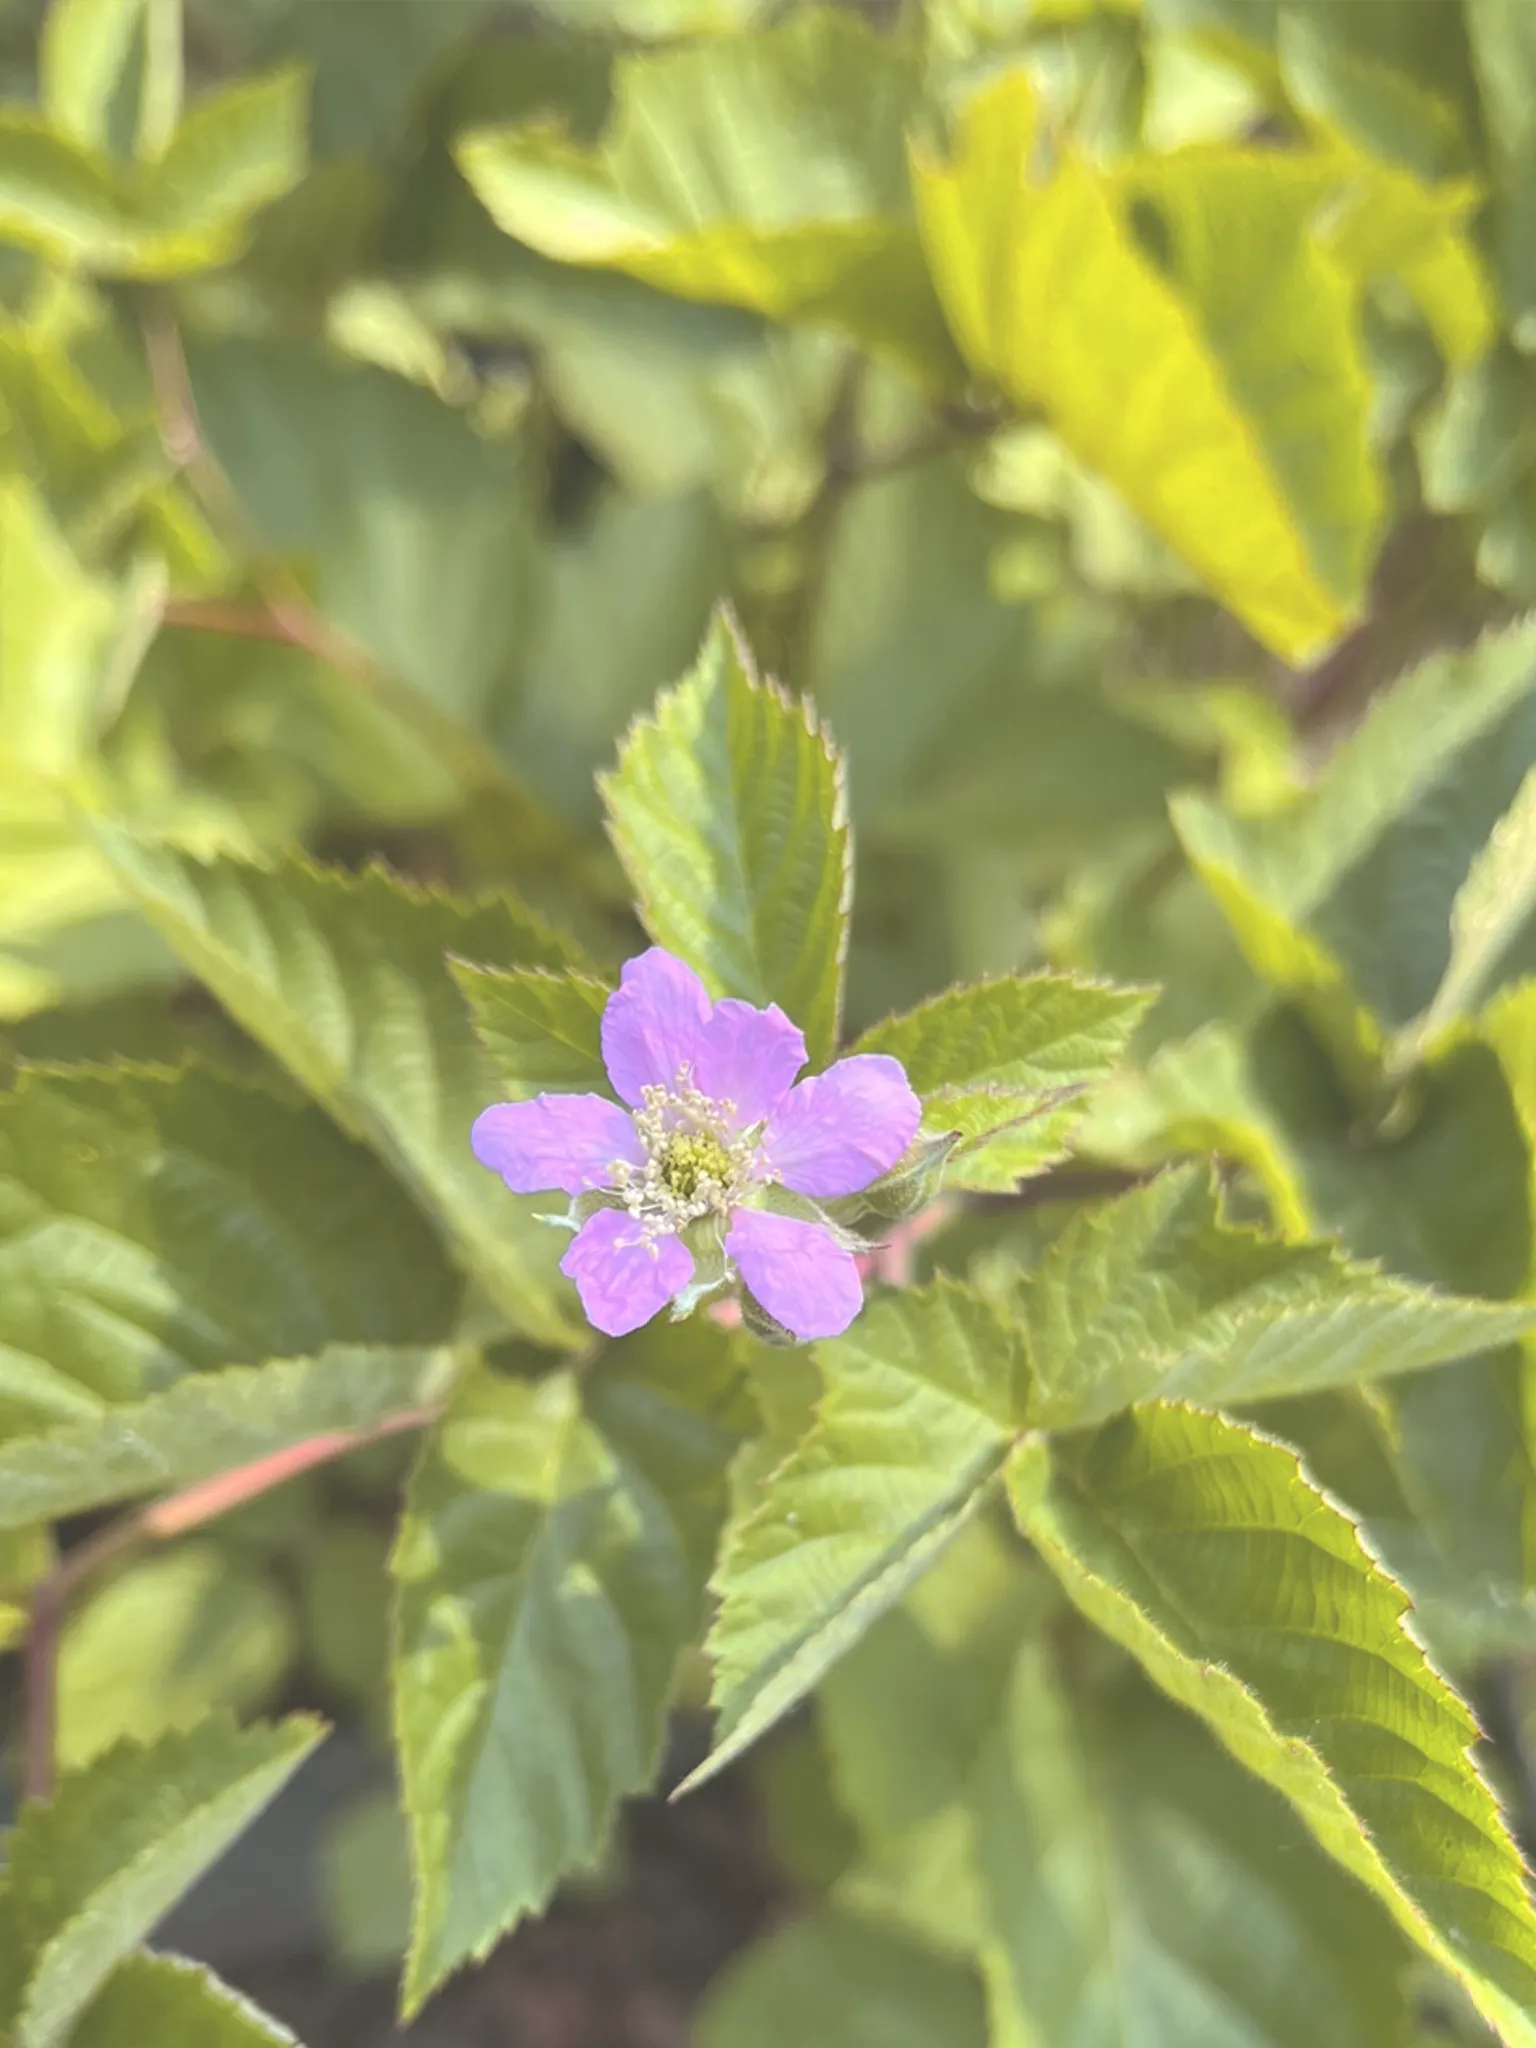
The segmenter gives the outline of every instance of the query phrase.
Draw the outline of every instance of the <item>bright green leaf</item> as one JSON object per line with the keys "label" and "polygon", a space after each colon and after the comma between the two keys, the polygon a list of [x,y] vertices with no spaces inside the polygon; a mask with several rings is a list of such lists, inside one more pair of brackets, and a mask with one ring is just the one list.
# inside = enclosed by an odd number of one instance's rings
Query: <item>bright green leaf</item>
{"label": "bright green leaf", "polygon": [[142,169],[135,194],[135,211],[147,242],[141,265],[152,276],[206,267],[238,252],[253,215],[298,183],[306,168],[307,77],[295,68],[234,84],[192,107],[176,128],[163,155]]}
{"label": "bright green leaf", "polygon": [[146,0],[60,0],[46,15],[38,48],[42,109],[55,127],[86,147],[105,147],[108,141],[108,116],[145,12]]}
{"label": "bright green leaf", "polygon": [[1513,801],[1470,866],[1450,910],[1450,954],[1441,983],[1425,1013],[1407,1036],[1412,1044],[1427,1044],[1443,1029],[1476,1008],[1483,995],[1500,980],[1509,955],[1536,913],[1536,768],[1531,767]]}
{"label": "bright green leaf", "polygon": [[757,677],[732,623],[718,617],[693,672],[658,701],[654,717],[634,724],[615,769],[602,783],[613,838],[637,893],[638,908],[653,938],[695,967],[715,995],[781,1005],[804,1032],[812,1063],[823,1064],[837,1043],[851,881],[851,861],[840,758],[810,709]]}
{"label": "bright green leaf", "polygon": [[907,1015],[878,1024],[858,1039],[856,1052],[889,1054],[900,1060],[924,1104],[923,1131],[931,1137],[959,1130],[962,1141],[945,1165],[945,1181],[950,1186],[989,1188],[998,1184],[986,1169],[985,1142],[1011,1128],[1023,1147],[1010,1153],[1008,1185],[1062,1156],[1067,1134],[1083,1111],[1082,1092],[1113,1070],[1150,1000],[1145,994],[1056,975],[1008,977],[946,992]]}
{"label": "bright green leaf", "polygon": [[[153,1069],[30,1073],[0,1103],[0,1223],[8,1282],[0,1292],[0,1419],[6,1435],[74,1419],[111,1468],[91,1421],[107,1404],[136,1401],[190,1372],[317,1351],[329,1342],[413,1344],[440,1340],[454,1316],[459,1290],[432,1234],[386,1173],[315,1111],[261,1089],[196,1067],[173,1074]],[[54,1454],[40,1454],[34,1483],[46,1490],[48,1474]]]}
{"label": "bright green leaf", "polygon": [[719,1715],[712,1755],[690,1783],[714,1774],[782,1717],[919,1575],[972,1516],[1002,1465],[1023,1409],[1025,1361],[1017,1338],[988,1304],[955,1282],[875,1299],[846,1335],[816,1347],[825,1390],[815,1426],[802,1445],[766,1480],[756,1507],[729,1535],[713,1584],[721,1605],[707,1646],[715,1667],[714,1698]]}
{"label": "bright green leaf", "polygon": [[498,1096],[497,1078],[478,1046],[446,964],[448,953],[504,964],[564,965],[572,950],[554,931],[505,896],[469,904],[397,881],[380,867],[355,876],[294,857],[272,870],[227,860],[204,865],[96,819],[90,830],[137,905],[224,1006],[347,1129],[363,1139],[395,1170],[520,1332],[559,1345],[574,1337],[554,1274],[559,1241],[472,1158],[467,1137],[475,1115]]}
{"label": "bright green leaf", "polygon": [[[1297,230],[1294,196],[1260,161],[1162,166],[1172,278],[1139,251],[1122,198],[1108,180],[1068,153],[1044,185],[1027,175],[1036,119],[1034,91],[1024,72],[1008,73],[981,89],[966,106],[952,163],[916,162],[919,214],[942,302],[969,359],[1026,408],[1041,407],[1075,456],[1110,481],[1129,505],[1259,637],[1294,659],[1334,638],[1360,601],[1382,493],[1365,445],[1368,388],[1351,321],[1351,288],[1341,272]],[[1298,356],[1308,359],[1308,376],[1296,379]],[[1058,283],[1069,265],[1072,290]]]}
{"label": "bright green leaf", "polygon": [[118,1748],[63,1782],[51,1804],[27,1806],[9,1840],[10,1870],[27,1964],[25,1986],[15,2034],[17,2048],[63,2048],[76,2021],[113,1972],[199,1875],[213,1863],[310,1754],[324,1729],[310,1717],[295,1716],[280,1724],[240,1730],[219,1718],[190,1733],[169,1736],[149,1749]]}
{"label": "bright green leaf", "polygon": [[917,82],[900,48],[847,14],[809,6],[771,30],[620,61],[615,78],[616,117],[600,149],[589,152],[548,126],[473,133],[459,143],[457,161],[500,227],[556,261],[620,270],[679,296],[744,306],[777,319],[820,318],[893,355],[926,381],[946,382],[955,361],[921,260],[902,150],[904,123],[916,106]]}
{"label": "bright green leaf", "polygon": [[268,1703],[286,1674],[297,1645],[290,1604],[268,1575],[233,1561],[219,1545],[193,1542],[133,1564],[82,1602],[69,1616],[59,1656],[57,1757],[61,1770],[76,1771],[121,1740],[151,1743],[170,1731],[191,1728],[215,1709],[245,1714]]}
{"label": "bright green leaf", "polygon": [[1187,1718],[1132,1689],[1113,1702],[1058,1687],[1039,1649],[1021,1651],[999,1725],[976,1770],[971,1791],[977,1877],[991,1936],[985,1956],[996,2041],[1021,2025],[1024,2041],[1092,2048],[1380,2048],[1399,2039],[1405,2016],[1401,1949],[1387,1921],[1355,1884],[1327,1864],[1274,1795],[1228,1763]]}
{"label": "bright green leaf", "polygon": [[71,2039],[71,2048],[133,2048],[133,2044],[154,2044],[154,2048],[300,2048],[295,2037],[196,1964],[166,1954],[137,1954],[121,1963],[82,2017]]}
{"label": "bright green leaf", "polygon": [[119,610],[112,586],[87,574],[64,542],[35,491],[19,478],[0,485],[0,752],[17,765],[46,778],[75,769],[94,735],[94,716],[101,685],[100,665]]}
{"label": "bright green leaf", "polygon": [[1087,1617],[1136,1656],[1163,1690],[1203,1717],[1242,1764],[1283,1793],[1325,1849],[1384,1903],[1407,1935],[1462,1983],[1511,2048],[1536,2039],[1536,1932],[1519,1857],[1469,1752],[1478,1732],[1471,1714],[1429,1664],[1404,1625],[1407,1598],[1366,1551],[1352,1522],[1308,1481],[1291,1451],[1224,1418],[1160,1403],[1057,1450],[1052,1482],[1042,1498],[1016,1502],[1021,1527]]}
{"label": "bright green leaf", "polygon": [[104,159],[49,127],[29,111],[9,107],[0,113],[0,241],[8,241],[54,261],[110,272],[132,269],[137,241],[114,176]]}
{"label": "bright green leaf", "polygon": [[192,1374],[146,1400],[115,1406],[96,1419],[63,1424],[44,1435],[18,1437],[0,1447],[0,1529],[59,1519],[134,1496],[175,1490],[269,1458],[314,1440],[374,1429],[389,1417],[435,1407],[447,1392],[463,1360],[450,1349],[395,1349],[379,1344],[332,1347],[308,1357]]}
{"label": "bright green leaf", "polygon": [[1536,629],[1523,624],[1487,637],[1467,652],[1434,656],[1393,687],[1330,759],[1310,795],[1272,817],[1239,821],[1194,793],[1175,799],[1174,820],[1196,869],[1220,902],[1257,972],[1304,997],[1326,991],[1347,1002],[1342,976],[1384,1023],[1404,1024],[1430,1001],[1449,961],[1454,900],[1480,850],[1536,760]]}
{"label": "bright green leaf", "polygon": [[729,1371],[729,1341],[711,1324],[642,1333],[606,1350],[599,1370],[582,1382],[563,1370],[536,1382],[479,1375],[466,1382],[426,1448],[413,1481],[392,1564],[397,1590],[395,1717],[417,1874],[417,1910],[404,1996],[412,2011],[456,1964],[483,1955],[523,1914],[541,1909],[559,1877],[599,1857],[620,1798],[647,1789],[657,1767],[676,1661],[701,1626],[704,1588],[725,1503],[725,1469],[735,1441],[717,1418]]}
{"label": "bright green leaf", "polygon": [[543,1092],[610,1092],[600,1042],[600,1019],[611,991],[604,983],[576,974],[556,975],[540,969],[497,970],[454,961],[452,972],[472,1011],[477,1035],[510,1099],[519,1099]]}
{"label": "bright green leaf", "polygon": [[1120,1409],[1153,1397],[1237,1405],[1429,1367],[1516,1339],[1536,1320],[1536,1310],[1438,1295],[1366,1265],[1352,1265],[1328,1244],[1283,1244],[1223,1223],[1208,1168],[1169,1170],[1144,1188],[1074,1216],[1013,1297],[1033,1370],[1031,1421],[1048,1428],[1078,1428],[1103,1421]]}

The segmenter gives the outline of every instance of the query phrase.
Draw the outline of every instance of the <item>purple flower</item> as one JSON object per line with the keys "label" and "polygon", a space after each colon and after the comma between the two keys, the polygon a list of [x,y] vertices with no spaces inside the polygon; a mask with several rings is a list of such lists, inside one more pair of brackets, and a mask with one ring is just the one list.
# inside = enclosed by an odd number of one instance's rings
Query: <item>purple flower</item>
{"label": "purple flower", "polygon": [[[546,1095],[486,1109],[470,1136],[475,1155],[519,1194],[559,1190],[571,1196],[581,1225],[562,1263],[592,1324],[612,1337],[637,1329],[678,1296],[682,1308],[738,1275],[768,1314],[800,1341],[840,1334],[862,1307],[856,1258],[816,1202],[859,1193],[892,1169],[916,1135],[922,1110],[898,1060],[882,1055],[855,1055],[797,1083],[807,1052],[801,1032],[775,1004],[764,1009],[730,998],[713,1003],[693,970],[659,947],[627,963],[602,1016],[601,1044],[610,1084],[627,1108],[599,1094]],[[763,1206],[769,1187],[799,1199]]]}

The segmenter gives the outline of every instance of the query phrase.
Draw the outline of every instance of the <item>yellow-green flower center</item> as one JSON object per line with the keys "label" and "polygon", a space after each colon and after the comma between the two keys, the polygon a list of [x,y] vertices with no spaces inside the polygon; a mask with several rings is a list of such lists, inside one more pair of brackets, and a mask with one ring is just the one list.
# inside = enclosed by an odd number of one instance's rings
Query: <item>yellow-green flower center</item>
{"label": "yellow-green flower center", "polygon": [[711,1133],[681,1131],[669,1138],[657,1162],[661,1179],[668,1191],[686,1203],[691,1201],[706,1180],[716,1188],[723,1188],[732,1178],[735,1162],[720,1140]]}

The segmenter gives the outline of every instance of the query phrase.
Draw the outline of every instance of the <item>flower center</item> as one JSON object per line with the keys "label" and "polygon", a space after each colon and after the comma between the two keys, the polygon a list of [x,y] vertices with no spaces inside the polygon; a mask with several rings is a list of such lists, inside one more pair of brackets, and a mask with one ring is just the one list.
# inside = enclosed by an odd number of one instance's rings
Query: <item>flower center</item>
{"label": "flower center", "polygon": [[665,1144],[656,1161],[662,1182],[672,1193],[686,1202],[692,1200],[706,1181],[723,1188],[732,1178],[733,1168],[732,1156],[714,1132],[680,1132]]}
{"label": "flower center", "polygon": [[756,1139],[737,1130],[734,1103],[708,1098],[694,1087],[687,1069],[682,1070],[672,1088],[646,1087],[632,1121],[647,1155],[643,1168],[615,1161],[612,1185],[649,1237],[671,1233],[710,1213],[726,1213],[753,1172]]}

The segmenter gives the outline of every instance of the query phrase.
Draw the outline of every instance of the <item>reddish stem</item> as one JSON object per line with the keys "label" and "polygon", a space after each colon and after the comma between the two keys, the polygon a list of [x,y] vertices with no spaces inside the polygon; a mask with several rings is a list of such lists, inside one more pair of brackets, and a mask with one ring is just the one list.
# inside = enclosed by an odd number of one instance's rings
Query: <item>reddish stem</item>
{"label": "reddish stem", "polygon": [[25,1734],[22,1764],[23,1798],[45,1800],[52,1796],[57,1776],[58,1659],[67,1609],[75,1590],[101,1568],[145,1544],[168,1540],[213,1520],[304,1471],[327,1463],[362,1445],[432,1424],[437,1410],[417,1407],[392,1413],[367,1429],[325,1433],[188,1487],[123,1516],[71,1550],[32,1593],[24,1672]]}

